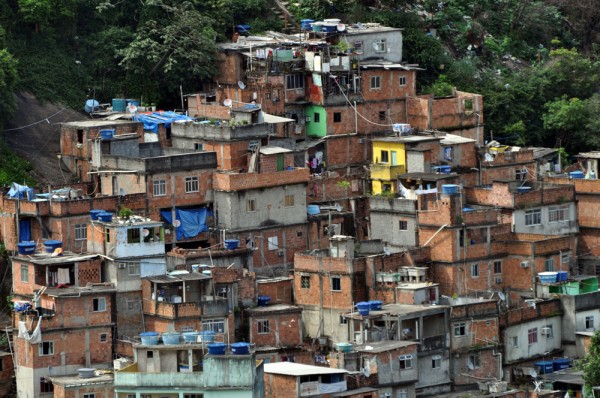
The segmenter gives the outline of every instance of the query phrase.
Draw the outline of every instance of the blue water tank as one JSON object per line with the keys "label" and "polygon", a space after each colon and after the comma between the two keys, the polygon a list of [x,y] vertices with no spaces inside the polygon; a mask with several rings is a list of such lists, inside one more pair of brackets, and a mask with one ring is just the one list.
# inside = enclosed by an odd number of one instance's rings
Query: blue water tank
{"label": "blue water tank", "polygon": [[574,171],[569,173],[570,178],[577,179],[582,179],[584,178],[584,174],[583,171]]}
{"label": "blue water tank", "polygon": [[235,355],[244,355],[249,353],[249,348],[250,344],[249,343],[241,342],[238,342],[231,344],[231,352]]}
{"label": "blue water tank", "polygon": [[36,243],[32,241],[30,242],[21,242],[17,244],[18,252],[18,253],[23,255],[36,253],[35,252],[36,248]]}
{"label": "blue water tank", "polygon": [[307,211],[308,215],[313,215],[320,214],[320,207],[317,205],[308,205],[307,207]]}
{"label": "blue water tank", "polygon": [[211,343],[207,345],[208,349],[208,354],[215,355],[224,355],[226,350],[226,343],[217,342],[215,343]]}
{"label": "blue water tank", "polygon": [[236,28],[237,32],[242,35],[247,35],[249,34],[251,29],[251,25],[245,24],[239,24],[241,25],[237,25]]}
{"label": "blue water tank", "polygon": [[110,140],[114,137],[115,133],[115,129],[104,129],[99,131],[100,136],[102,139],[103,140]]}
{"label": "blue water tank", "polygon": [[442,185],[442,193],[448,195],[456,194],[458,190],[458,186],[455,184],[446,184]]}
{"label": "blue water tank", "polygon": [[570,362],[571,362],[570,358],[558,358],[553,360],[553,363],[554,371],[559,371],[570,367]]}
{"label": "blue water tank", "polygon": [[225,249],[230,250],[234,250],[238,248],[239,244],[239,240],[237,239],[224,239]]}
{"label": "blue water tank", "polygon": [[93,209],[95,210],[90,210],[90,216],[91,220],[98,220],[98,215],[105,212],[105,210],[97,209]]}
{"label": "blue water tank", "polygon": [[538,367],[539,373],[541,374],[545,374],[552,373],[554,370],[554,365],[553,361],[540,361],[534,363],[534,366]]}
{"label": "blue water tank", "polygon": [[55,249],[62,247],[62,241],[56,240],[45,240],[44,243],[45,251],[48,253],[52,253],[56,250]]}
{"label": "blue water tank", "polygon": [[159,333],[157,332],[144,332],[140,334],[142,344],[147,345],[157,345],[159,340]]}
{"label": "blue water tank", "polygon": [[112,213],[104,212],[98,214],[98,220],[104,222],[111,222],[112,220],[113,215]]}
{"label": "blue water tank", "polygon": [[369,315],[370,307],[371,309],[371,304],[368,302],[360,302],[356,304],[356,306],[360,315],[365,316]]}
{"label": "blue water tank", "polygon": [[382,308],[382,301],[378,300],[372,300],[368,302],[370,305],[370,310],[381,310]]}
{"label": "blue water tank", "polygon": [[270,296],[264,295],[259,295],[257,301],[257,305],[262,307],[267,306],[269,305],[271,298]]}
{"label": "blue water tank", "polygon": [[90,113],[94,111],[98,110],[99,104],[100,103],[96,100],[94,99],[90,99],[86,101],[85,106],[84,108],[86,113]]}
{"label": "blue water tank", "polygon": [[112,99],[112,107],[114,112],[124,112],[126,109],[127,103],[126,99],[118,98],[114,98],[116,99]]}
{"label": "blue water tank", "polygon": [[307,31],[311,30],[311,24],[316,21],[310,19],[305,19],[301,20],[301,29]]}

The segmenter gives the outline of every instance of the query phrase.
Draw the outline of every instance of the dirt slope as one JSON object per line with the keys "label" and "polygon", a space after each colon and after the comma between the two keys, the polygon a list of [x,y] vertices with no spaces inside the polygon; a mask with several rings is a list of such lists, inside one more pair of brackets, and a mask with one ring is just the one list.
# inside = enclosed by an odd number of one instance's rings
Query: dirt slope
{"label": "dirt slope", "polygon": [[73,180],[64,165],[62,166],[63,174],[59,166],[59,161],[56,155],[60,152],[60,143],[59,139],[60,123],[88,119],[87,115],[66,107],[60,104],[44,103],[37,100],[32,94],[20,92],[17,96],[18,110],[14,118],[6,127],[5,131],[1,133],[1,137],[11,149],[31,163],[33,167],[32,175],[39,184],[64,184]]}

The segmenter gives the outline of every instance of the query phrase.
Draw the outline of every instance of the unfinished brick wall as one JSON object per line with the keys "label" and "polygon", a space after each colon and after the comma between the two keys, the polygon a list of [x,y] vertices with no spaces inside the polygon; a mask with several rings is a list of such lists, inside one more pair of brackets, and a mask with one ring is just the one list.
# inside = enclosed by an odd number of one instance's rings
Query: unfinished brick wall
{"label": "unfinished brick wall", "polygon": [[272,279],[259,281],[257,284],[257,295],[269,296],[271,304],[285,304],[292,305],[292,300],[293,278],[281,278],[279,279]]}
{"label": "unfinished brick wall", "polygon": [[[287,312],[279,311],[275,313],[251,313],[249,320],[252,339],[250,343],[259,346],[282,347],[292,347],[299,346],[302,342],[301,317],[301,311],[300,309]],[[265,324],[265,321],[268,322],[268,330],[259,332],[259,323]]]}
{"label": "unfinished brick wall", "polygon": [[78,398],[84,396],[84,394],[95,394],[88,396],[105,397],[110,397],[114,396],[114,386],[112,382],[107,382],[107,383],[79,386],[66,386],[62,384],[54,384],[54,398]]}
{"label": "unfinished brick wall", "polygon": [[[294,153],[288,152],[289,153],[284,153],[272,155],[261,155],[260,158],[259,168],[260,172],[265,172],[265,173],[281,171],[285,170],[289,167],[294,167]],[[283,159],[283,170],[278,170],[278,159],[280,155]]]}

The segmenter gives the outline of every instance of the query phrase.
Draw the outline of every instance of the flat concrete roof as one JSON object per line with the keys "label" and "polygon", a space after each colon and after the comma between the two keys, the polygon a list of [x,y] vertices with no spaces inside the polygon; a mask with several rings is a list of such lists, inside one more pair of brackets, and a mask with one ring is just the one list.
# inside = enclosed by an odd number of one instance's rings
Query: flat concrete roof
{"label": "flat concrete roof", "polygon": [[439,286],[439,283],[428,282],[424,282],[422,283],[402,283],[396,286],[396,290],[397,289],[416,290],[435,286]]}
{"label": "flat concrete roof", "polygon": [[446,134],[440,143],[443,145],[450,145],[468,143],[472,143],[477,142],[476,140],[456,135],[450,134]]}
{"label": "flat concrete roof", "polygon": [[48,376],[54,384],[58,384],[67,387],[72,387],[85,386],[97,384],[113,384],[114,376],[112,372],[109,373],[105,371],[100,370],[95,372],[97,373],[94,377],[88,378],[82,378],[77,375],[59,376]]}
{"label": "flat concrete roof", "polygon": [[384,341],[379,341],[369,342],[365,344],[352,347],[355,351],[377,353],[385,352],[414,345],[420,344],[419,342],[409,341],[386,340]]}
{"label": "flat concrete roof", "polygon": [[318,375],[329,374],[345,374],[349,373],[347,370],[330,368],[289,362],[277,362],[275,363],[268,363],[264,365],[264,372],[271,374],[278,374],[297,377],[298,376]]}
{"label": "flat concrete roof", "polygon": [[416,143],[430,141],[441,141],[444,137],[438,137],[431,135],[426,136],[420,135],[409,135],[405,136],[398,136],[390,137],[372,138],[371,141],[374,142],[384,142],[405,143]]}
{"label": "flat concrete roof", "polygon": [[103,293],[112,293],[116,291],[116,288],[111,284],[101,284],[97,285],[93,285],[82,287],[71,287],[71,286],[63,288],[51,287],[47,288],[43,294],[52,297],[76,297],[82,295],[89,295]]}
{"label": "flat concrete roof", "polygon": [[268,155],[284,153],[288,153],[293,152],[290,150],[282,147],[270,146],[265,146],[267,147],[262,147],[259,149],[260,153],[264,155]]}
{"label": "flat concrete roof", "polygon": [[81,254],[69,252],[63,252],[62,256],[52,256],[52,253],[36,253],[32,255],[24,255],[20,254],[16,256],[20,261],[24,260],[37,265],[49,265],[60,264],[85,261],[99,257],[97,254]]}
{"label": "flat concrete roof", "polygon": [[175,273],[168,274],[162,275],[151,276],[144,278],[152,282],[157,283],[174,283],[186,281],[202,280],[211,279],[212,277],[211,275],[207,275],[200,272],[191,272],[184,273],[184,271],[175,271]]}
{"label": "flat concrete roof", "polygon": [[406,178],[416,179],[429,180],[434,181],[447,179],[454,178],[458,177],[458,174],[454,173],[437,173],[415,172],[410,173],[402,174],[398,175],[398,179],[408,179]]}
{"label": "flat concrete roof", "polygon": [[296,311],[300,312],[302,311],[301,307],[285,304],[272,304],[274,305],[262,306],[258,306],[254,308],[246,310],[250,313],[255,314],[267,314],[273,312],[290,312],[288,311],[294,312]]}
{"label": "flat concrete roof", "polygon": [[361,388],[349,390],[342,392],[331,394],[331,397],[346,397],[355,395],[360,394],[378,391],[380,390],[374,388],[368,387],[363,387]]}
{"label": "flat concrete roof", "polygon": [[351,312],[350,314],[346,314],[345,317],[356,319],[361,319],[373,317],[394,316],[405,316],[417,315],[420,313],[428,313],[426,312],[436,313],[441,312],[450,307],[445,305],[426,305],[396,304],[387,304],[382,306],[382,310],[374,310],[370,311],[368,316],[363,316],[358,313],[360,312]]}
{"label": "flat concrete roof", "polygon": [[62,123],[63,126],[82,127],[98,127],[120,125],[135,124],[139,124],[139,122],[135,122],[130,120],[115,120],[95,119],[90,120],[85,120],[72,122],[68,122]]}

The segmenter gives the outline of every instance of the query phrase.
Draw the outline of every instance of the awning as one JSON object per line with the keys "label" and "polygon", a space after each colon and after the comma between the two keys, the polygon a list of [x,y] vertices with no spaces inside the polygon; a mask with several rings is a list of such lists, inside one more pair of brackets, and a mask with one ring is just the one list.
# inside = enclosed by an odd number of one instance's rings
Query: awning
{"label": "awning", "polygon": [[264,118],[264,122],[267,123],[274,124],[279,123],[296,122],[296,120],[279,116],[263,113]]}

